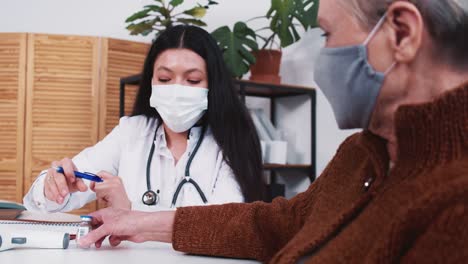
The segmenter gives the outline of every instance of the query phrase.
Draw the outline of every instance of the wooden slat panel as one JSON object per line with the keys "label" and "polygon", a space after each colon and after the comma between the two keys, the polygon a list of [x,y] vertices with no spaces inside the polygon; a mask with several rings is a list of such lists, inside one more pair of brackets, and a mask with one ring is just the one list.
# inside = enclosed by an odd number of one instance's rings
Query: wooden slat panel
{"label": "wooden slat panel", "polygon": [[[23,196],[39,172],[49,166],[51,161],[73,156],[84,148],[96,143],[98,138],[102,138],[118,123],[119,107],[119,78],[140,73],[149,45],[127,41],[86,37],[33,34],[0,34],[0,199],[14,200],[21,202]],[[131,112],[137,87],[126,87],[126,114]],[[73,213],[86,213],[96,209],[96,203],[91,203],[84,208]]]}
{"label": "wooden slat panel", "polygon": [[[141,73],[146,55],[150,46],[149,44],[113,39],[102,39],[101,46],[101,57],[100,101],[99,138],[102,139],[118,124],[119,120],[120,78]],[[132,87],[128,86],[126,90],[125,103],[125,112],[127,115],[131,113],[136,95],[138,87]],[[102,208],[106,205],[98,203],[98,208]]]}
{"label": "wooden slat panel", "polygon": [[[94,37],[63,36],[55,35],[31,34],[28,37],[28,61],[26,122],[25,175],[24,190],[27,191],[39,172],[49,166],[52,161],[74,156],[86,147],[93,145],[97,142],[98,122],[99,48],[99,39]],[[96,209],[96,203],[93,202],[77,212],[86,213]]]}
{"label": "wooden slat panel", "polygon": [[[103,51],[101,59],[101,103],[100,118],[100,133],[99,138],[102,138],[106,135],[118,124],[119,118],[119,90],[120,78],[140,73],[142,69],[150,45],[145,43],[140,43],[114,39],[103,39]],[[126,86],[125,111],[127,115],[131,114],[138,87]]]}
{"label": "wooden slat panel", "polygon": [[0,199],[21,202],[22,198],[24,146],[25,87],[26,57],[26,45],[27,39],[26,34],[8,34],[2,33],[0,36]]}

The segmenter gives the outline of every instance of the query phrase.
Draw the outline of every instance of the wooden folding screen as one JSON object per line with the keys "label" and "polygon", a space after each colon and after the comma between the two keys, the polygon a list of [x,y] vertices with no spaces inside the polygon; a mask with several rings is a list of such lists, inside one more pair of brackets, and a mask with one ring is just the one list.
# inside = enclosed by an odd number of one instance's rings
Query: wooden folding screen
{"label": "wooden folding screen", "polygon": [[[11,34],[1,33],[0,38],[0,199],[12,200],[20,202],[41,170],[48,168],[52,160],[59,160],[65,157],[72,157],[85,148],[93,145],[102,138],[119,122],[119,78],[140,73],[149,45],[142,43],[106,38],[92,37],[37,34]],[[137,87],[127,90],[126,99],[126,113],[130,113]],[[77,213],[89,212],[96,209],[96,203],[91,203]]]}
{"label": "wooden folding screen", "polygon": [[24,145],[24,122],[25,100],[26,52],[27,34],[0,34],[0,199],[4,199],[18,201],[22,200]]}
{"label": "wooden folding screen", "polygon": [[[107,134],[119,123],[119,107],[120,91],[119,86],[120,78],[140,73],[142,71],[144,62],[149,46],[148,44],[114,39],[103,39],[102,49],[108,51],[102,53],[101,84],[102,91],[100,101],[101,102],[100,109],[101,119],[100,126],[100,139]],[[131,114],[134,101],[138,87],[127,87],[125,97],[125,112],[127,115]]]}
{"label": "wooden folding screen", "polygon": [[[28,40],[26,125],[24,187],[25,193],[40,171],[49,167],[51,161],[74,156],[83,149],[97,142],[99,83],[99,60],[98,55],[99,39],[95,37],[86,37],[30,34]],[[95,210],[95,204],[91,202],[85,210]]]}

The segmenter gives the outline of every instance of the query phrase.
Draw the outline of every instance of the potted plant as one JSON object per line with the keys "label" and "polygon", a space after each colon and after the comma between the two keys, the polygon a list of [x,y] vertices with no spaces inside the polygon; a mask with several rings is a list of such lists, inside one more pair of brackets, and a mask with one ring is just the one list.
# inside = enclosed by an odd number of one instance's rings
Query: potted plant
{"label": "potted plant", "polygon": [[146,36],[155,30],[155,40],[162,31],[173,26],[183,24],[187,25],[206,26],[205,22],[201,20],[205,15],[207,10],[212,5],[216,5],[217,2],[209,0],[205,5],[199,4],[183,11],[178,11],[185,0],[172,0],[168,1],[162,0],[154,0],[154,4],[144,6],[143,10],[137,12],[128,17],[125,22],[130,24],[126,27],[129,30],[131,35],[141,35]]}
{"label": "potted plant", "polygon": [[[318,0],[272,0],[270,8],[265,16],[270,22],[268,27],[264,27],[271,33],[265,37],[256,35],[264,41],[263,47],[259,50],[253,52],[256,58],[256,63],[251,66],[251,75],[250,79],[256,81],[275,83],[280,83],[281,79],[279,75],[282,53],[281,49],[289,46],[301,39],[300,35],[297,28],[301,26],[304,31],[317,26],[316,21],[318,10]],[[277,39],[279,49],[272,49]]]}
{"label": "potted plant", "polygon": [[[258,17],[244,22],[237,22],[232,31],[226,26],[221,27],[215,30],[212,34],[217,40],[221,48],[224,52],[225,61],[235,77],[240,77],[251,70],[251,80],[272,83],[280,83],[279,71],[282,53],[281,49],[287,47],[300,40],[300,27],[304,31],[317,26],[316,20],[318,11],[319,0],[271,0],[271,5],[265,16]],[[257,19],[266,19],[269,25],[255,31],[247,26],[247,23]],[[259,50],[258,41],[263,42],[262,46]],[[265,37],[264,33],[265,31],[269,33]],[[272,48],[276,45],[277,49]]]}
{"label": "potted plant", "polygon": [[258,50],[258,45],[256,39],[256,33],[243,22],[237,22],[234,26],[232,31],[228,26],[222,26],[211,33],[213,37],[217,40],[219,46],[223,52],[223,58],[233,77],[240,78],[249,71],[249,67],[257,61],[252,53],[252,51]]}

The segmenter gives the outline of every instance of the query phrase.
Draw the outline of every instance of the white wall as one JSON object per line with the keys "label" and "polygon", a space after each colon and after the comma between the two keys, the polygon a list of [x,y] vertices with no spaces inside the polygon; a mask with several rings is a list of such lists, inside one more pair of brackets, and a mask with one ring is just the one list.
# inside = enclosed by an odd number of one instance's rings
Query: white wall
{"label": "white wall", "polygon": [[[139,11],[145,4],[152,3],[149,0],[13,0],[11,1],[3,1],[0,10],[0,32],[28,32],[102,36],[139,41],[150,42],[153,37],[130,36],[125,27],[124,20],[134,12]],[[281,73],[284,83],[316,87],[313,79],[314,60],[322,43],[319,30],[312,30],[304,35],[303,40],[284,50]],[[351,132],[338,131],[330,106],[319,91],[317,109],[317,166],[319,174],[334,154],[338,146]],[[301,125],[300,120],[307,119],[310,111],[310,106],[304,98],[294,98],[281,101],[278,106],[278,119],[280,128],[287,129],[286,123],[295,125],[290,134],[295,138],[294,143],[300,160],[306,162],[311,159],[308,150],[310,142],[308,125]],[[269,6],[270,0],[217,0],[221,4],[210,9],[205,19],[208,25],[207,30],[211,31],[222,25],[231,25],[236,21],[263,15]],[[306,188],[308,182],[299,181],[290,184],[293,190],[300,191]],[[205,1],[186,0],[187,7],[196,2],[205,3]],[[262,105],[261,101],[249,101],[250,105]],[[251,26],[259,28],[261,20]],[[289,111],[295,109],[293,113]]]}
{"label": "white wall", "polygon": [[[111,37],[115,38],[150,42],[153,37],[131,36],[125,28],[125,19],[135,12],[140,11],[144,5],[152,3],[152,0],[11,0],[1,2],[0,15],[0,32],[30,32],[98,36]],[[230,25],[239,20],[246,20],[266,12],[269,5],[269,0],[218,0],[219,4],[209,11],[204,19],[208,25],[207,30],[211,31],[222,25]],[[206,4],[206,0],[186,0],[182,7],[192,8],[196,3]],[[255,5],[251,4],[255,1]]]}

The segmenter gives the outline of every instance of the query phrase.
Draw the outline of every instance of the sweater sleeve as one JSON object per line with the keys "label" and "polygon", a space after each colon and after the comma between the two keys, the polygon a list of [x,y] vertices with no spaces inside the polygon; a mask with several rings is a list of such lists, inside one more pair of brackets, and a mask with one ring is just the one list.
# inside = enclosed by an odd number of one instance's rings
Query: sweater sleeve
{"label": "sweater sleeve", "polygon": [[332,160],[318,179],[304,192],[289,200],[278,198],[271,203],[258,202],[247,204],[230,204],[201,207],[186,207],[177,209],[173,228],[173,246],[175,250],[193,254],[248,259],[255,259],[266,263],[297,234],[304,225],[311,209],[321,194],[322,186],[333,173],[333,168],[338,156],[344,152],[347,146],[353,145],[354,140],[358,138],[357,133],[343,142]]}
{"label": "sweater sleeve", "polygon": [[278,198],[269,204],[261,202],[246,204],[235,204],[217,205],[205,207],[187,207],[177,209],[173,235],[173,246],[175,250],[195,254],[259,260],[265,261],[273,257],[276,252],[280,249],[298,232],[305,222],[307,201],[313,197],[316,184],[313,184],[306,192],[298,195],[289,201],[283,198]]}

